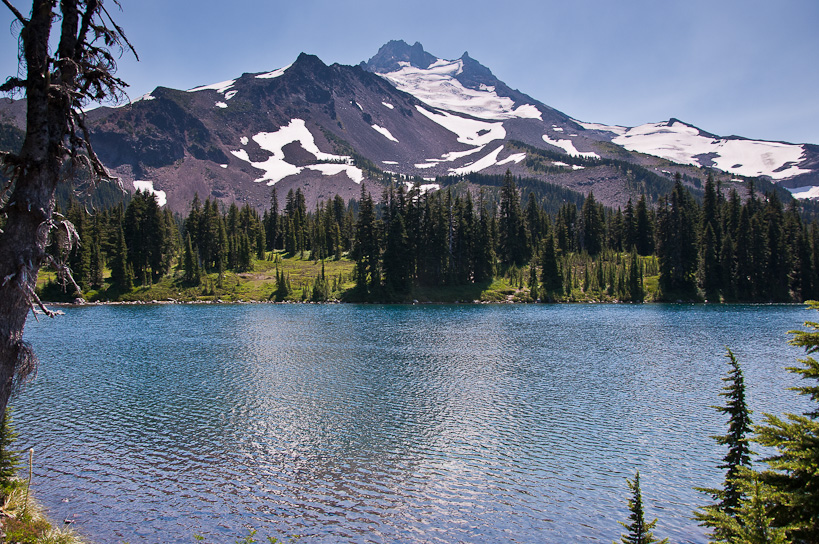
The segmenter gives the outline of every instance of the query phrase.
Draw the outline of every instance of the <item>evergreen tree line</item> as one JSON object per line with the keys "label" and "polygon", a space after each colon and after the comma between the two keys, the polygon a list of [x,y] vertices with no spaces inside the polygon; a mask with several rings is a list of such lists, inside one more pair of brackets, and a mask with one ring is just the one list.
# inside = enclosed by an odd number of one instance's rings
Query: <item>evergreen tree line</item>
{"label": "evergreen tree line", "polygon": [[507,172],[497,199],[482,189],[475,201],[469,191],[446,190],[425,193],[399,185],[387,188],[378,206],[363,186],[352,254],[355,260],[358,296],[387,300],[406,297],[416,286],[480,284],[501,274],[528,286],[534,300],[570,299],[574,290],[597,291],[622,300],[643,301],[645,290],[643,282],[646,275],[658,275],[658,300],[758,301],[789,302],[819,298],[819,224],[805,224],[795,199],[785,207],[775,192],[758,195],[751,184],[743,197],[734,188],[726,193],[709,175],[700,202],[686,189],[678,174],[670,192],[651,206],[644,193],[635,204],[630,199],[624,209],[608,210],[590,193],[580,205],[568,201],[552,215],[531,191],[524,206],[513,175]]}
{"label": "evergreen tree line", "polygon": [[[156,281],[169,272],[179,247],[179,229],[170,210],[162,210],[152,193],[137,191],[126,205],[122,202],[109,209],[92,213],[74,199],[69,199],[65,216],[72,226],[60,229],[53,239],[49,249],[56,259],[68,262],[73,278],[81,292],[102,288],[105,267],[111,268],[111,281],[118,289],[127,290],[135,285],[148,285]],[[67,237],[77,237],[80,241],[69,251],[66,241]],[[63,277],[62,282],[66,287],[69,283]]]}

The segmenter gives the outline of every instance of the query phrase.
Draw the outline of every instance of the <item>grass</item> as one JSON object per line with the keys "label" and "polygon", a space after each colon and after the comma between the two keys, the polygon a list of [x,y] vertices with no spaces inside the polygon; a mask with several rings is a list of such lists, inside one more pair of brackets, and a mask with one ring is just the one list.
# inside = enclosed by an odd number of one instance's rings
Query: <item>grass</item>
{"label": "grass", "polygon": [[[193,285],[184,282],[184,273],[178,266],[154,285],[136,287],[127,291],[118,290],[110,284],[110,271],[106,270],[104,286],[97,290],[89,290],[82,295],[88,302],[140,302],[147,303],[159,301],[188,302],[255,302],[278,301],[276,274],[281,272],[288,278],[291,289],[284,302],[297,302],[309,300],[313,284],[323,269],[330,288],[329,301],[346,301],[354,299],[354,262],[347,257],[337,260],[316,261],[310,258],[310,253],[290,255],[277,251],[268,253],[265,260],[254,260],[252,270],[241,272],[226,271],[221,277],[217,272],[203,275],[199,284]],[[393,301],[431,303],[481,302],[488,303],[533,302],[527,286],[528,274],[524,269],[482,283],[452,286],[416,286],[411,293]],[[58,282],[54,271],[42,270],[38,278],[38,293],[42,299],[52,302],[73,302],[76,297],[65,292]],[[596,289],[585,291],[577,283],[571,293],[554,296],[556,302],[617,302],[615,297]],[[644,279],[645,301],[656,301],[658,289],[658,275],[647,275]],[[577,267],[573,272],[577,282],[582,269]]]}
{"label": "grass", "polygon": [[25,544],[85,544],[83,540],[70,528],[57,528],[46,517],[42,508],[28,491],[28,486],[24,480],[15,479],[1,489],[2,505],[0,509],[0,525],[3,535],[2,542],[9,542]]}

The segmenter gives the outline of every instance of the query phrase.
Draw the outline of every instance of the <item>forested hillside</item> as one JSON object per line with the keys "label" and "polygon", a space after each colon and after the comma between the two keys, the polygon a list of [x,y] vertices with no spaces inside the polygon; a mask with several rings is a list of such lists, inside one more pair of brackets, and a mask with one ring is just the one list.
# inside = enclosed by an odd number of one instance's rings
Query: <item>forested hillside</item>
{"label": "forested hillside", "polygon": [[[198,295],[218,295],[227,274],[258,273],[256,279],[271,293],[264,298],[282,300],[410,301],[414,300],[625,301],[794,302],[817,298],[819,287],[819,224],[803,220],[797,200],[784,206],[775,192],[758,194],[750,183],[744,196],[732,188],[727,193],[709,177],[697,198],[684,187],[679,177],[654,206],[646,196],[615,211],[597,202],[592,192],[587,197],[537,180],[516,179],[509,173],[505,176],[472,176],[442,180],[444,189],[424,192],[420,185],[395,184],[384,189],[377,202],[363,185],[360,199],[345,202],[339,195],[308,210],[302,190],[290,190],[282,200],[274,187],[269,208],[261,214],[248,205],[223,207],[215,200],[195,198],[185,218],[161,209],[152,194],[139,192],[127,202],[93,213],[72,199],[65,210],[81,241],[70,254],[61,255],[64,240],[57,237],[51,247],[55,256],[69,261],[77,286],[50,273],[45,298],[90,296],[96,300],[118,300],[162,282]],[[297,263],[314,263],[294,287],[285,270]],[[318,263],[338,263],[329,278]]]}

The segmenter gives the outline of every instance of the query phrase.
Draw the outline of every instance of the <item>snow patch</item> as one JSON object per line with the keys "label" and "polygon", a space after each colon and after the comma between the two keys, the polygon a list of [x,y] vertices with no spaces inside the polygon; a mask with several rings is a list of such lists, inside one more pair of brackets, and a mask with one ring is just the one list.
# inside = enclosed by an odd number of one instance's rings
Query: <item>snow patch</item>
{"label": "snow patch", "polygon": [[359,110],[363,111],[363,110],[362,106],[358,104],[354,99],[351,103],[356,106]]}
{"label": "snow patch", "polygon": [[318,164],[314,165],[309,165],[304,168],[308,169],[318,171],[327,176],[337,175],[342,172],[346,173],[349,178],[355,183],[360,184],[364,178],[363,171],[356,167],[346,164]]}
{"label": "snow patch", "polygon": [[790,191],[794,198],[803,200],[808,199],[819,199],[819,186],[804,186],[806,187],[789,188],[788,190]]}
{"label": "snow patch", "polygon": [[579,125],[588,130],[594,130],[614,133],[614,134],[618,135],[622,135],[626,133],[629,129],[627,127],[606,125],[602,124],[592,123],[588,123],[575,120]]}
{"label": "snow patch", "polygon": [[206,90],[214,90],[221,94],[226,92],[231,87],[235,84],[236,80],[229,80],[221,82],[189,89],[187,92],[196,92]]}
{"label": "snow patch", "polygon": [[431,112],[420,106],[416,106],[417,110],[426,117],[457,135],[457,141],[469,145],[478,146],[485,145],[494,140],[504,139],[506,136],[506,131],[501,121],[495,123],[461,117],[448,112],[438,113]]}
{"label": "snow patch", "polygon": [[511,155],[505,159],[497,163],[497,165],[503,165],[508,164],[513,162],[517,164],[524,160],[526,157],[526,153],[519,153]]}
{"label": "snow patch", "polygon": [[390,140],[397,143],[400,142],[391,134],[389,130],[383,127],[374,124],[373,123],[372,128],[381,134],[389,140]]}
{"label": "snow patch", "polygon": [[236,95],[238,91],[234,90],[233,90],[226,92],[225,95],[224,94],[226,100],[230,100],[232,98]]}
{"label": "snow patch", "polygon": [[714,138],[701,134],[699,130],[681,122],[674,122],[670,127],[667,122],[642,125],[629,129],[623,134],[613,139],[614,143],[622,146],[626,149],[660,157],[679,163],[700,166],[711,166],[732,174],[750,177],[768,176],[775,181],[810,172],[797,166],[804,157],[805,150],[802,145],[749,140]]}
{"label": "snow patch", "polygon": [[278,69],[271,72],[260,74],[254,77],[258,79],[271,79],[279,77],[284,74],[284,72],[293,65],[291,64],[284,67]]}
{"label": "snow patch", "polygon": [[157,202],[159,207],[163,207],[167,203],[166,192],[159,190],[155,190],[153,185],[153,181],[145,180],[134,180],[133,183],[136,191],[148,192],[156,196]]}
{"label": "snow patch", "polygon": [[241,137],[240,141],[242,145],[246,145],[250,142],[249,141],[248,137]]}
{"label": "snow patch", "polygon": [[228,107],[228,105],[224,102],[216,102],[215,105],[216,107],[224,109]]}
{"label": "snow patch", "polygon": [[[264,175],[254,181],[259,182],[266,181],[268,185],[273,185],[288,176],[298,174],[306,168],[322,172],[325,175],[335,175],[344,170],[352,181],[360,183],[363,178],[363,172],[358,168],[350,164],[350,157],[321,152],[315,143],[313,136],[307,128],[304,120],[294,118],[288,125],[280,127],[277,132],[262,132],[251,137],[261,148],[271,153],[270,157],[262,162],[252,162],[246,150],[230,151],[234,156],[263,171]],[[285,161],[283,147],[294,142],[298,142],[304,150],[312,154],[320,161],[338,161],[333,164],[319,164],[300,167],[291,164]],[[242,138],[243,145],[247,144],[247,138]]]}
{"label": "snow patch", "polygon": [[438,164],[433,162],[434,163],[424,163],[414,164],[415,168],[422,169],[427,169],[435,166]]}
{"label": "snow patch", "polygon": [[562,149],[569,155],[590,158],[599,158],[599,155],[593,152],[581,152],[576,149],[572,141],[567,139],[552,140],[545,133],[542,137],[546,143]]}
{"label": "snow patch", "polygon": [[131,101],[131,104],[141,101],[149,101],[154,100],[157,98],[153,96],[152,96],[150,92],[148,93],[143,95]]}
{"label": "snow patch", "polygon": [[384,160],[386,161],[380,161],[384,164],[391,165],[398,165],[399,163],[395,161],[390,161]]}
{"label": "snow patch", "polygon": [[501,145],[493,151],[475,162],[460,168],[452,168],[448,171],[452,174],[459,175],[473,172],[477,172],[498,164],[498,156],[505,146]]}
{"label": "snow patch", "polygon": [[417,68],[405,63],[400,63],[401,68],[396,71],[381,75],[399,89],[412,95],[433,107],[470,115],[483,119],[500,120],[516,118],[530,118],[543,120],[540,111],[533,105],[525,104],[516,108],[512,98],[498,96],[494,88],[483,85],[477,90],[464,87],[455,77],[463,72],[463,61],[459,59],[454,61],[439,59],[426,69]]}
{"label": "snow patch", "polygon": [[562,132],[565,130],[561,127],[560,127],[553,125],[552,128],[555,132]]}
{"label": "snow patch", "polygon": [[394,109],[394,105],[390,104],[391,103],[383,102],[382,100],[382,104],[386,107],[392,110]]}
{"label": "snow patch", "polygon": [[228,164],[220,164],[219,166],[224,169],[227,169],[228,168]]}
{"label": "snow patch", "polygon": [[[418,186],[419,190],[422,195],[430,191],[436,190],[440,190],[440,184],[434,183],[427,184],[421,184]],[[413,189],[416,185],[412,182],[405,182],[405,185],[409,191],[409,189]],[[424,178],[427,181],[432,181],[432,179]]]}

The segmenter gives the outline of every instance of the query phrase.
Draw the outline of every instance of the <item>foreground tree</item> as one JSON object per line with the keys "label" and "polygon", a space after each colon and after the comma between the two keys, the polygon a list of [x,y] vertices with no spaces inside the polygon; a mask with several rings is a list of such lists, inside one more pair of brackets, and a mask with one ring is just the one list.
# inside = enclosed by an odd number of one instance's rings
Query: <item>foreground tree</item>
{"label": "foreground tree", "polygon": [[[723,489],[700,489],[712,496],[717,502],[695,513],[696,518],[702,525],[713,529],[713,536],[718,542],[737,535],[730,531],[730,523],[726,525],[726,517],[739,521],[738,510],[749,506],[742,503],[746,500],[743,490],[747,488],[749,483],[745,478],[750,472],[752,450],[751,452],[748,437],[751,431],[751,412],[746,405],[744,378],[740,365],[734,354],[729,349],[726,356],[729,360],[730,368],[727,376],[723,378],[725,385],[720,395],[726,398],[726,406],[716,406],[716,410],[729,417],[727,434],[713,437],[720,445],[728,446],[728,450],[723,459],[724,463],[718,467],[726,470]],[[755,493],[761,492],[761,487],[754,486]]]}
{"label": "foreground tree", "polygon": [[658,540],[651,532],[657,522],[657,518],[650,522],[646,522],[645,519],[640,483],[640,474],[637,470],[634,480],[627,480],[627,484],[633,496],[628,501],[628,506],[630,513],[628,524],[621,522],[619,523],[630,532],[626,535],[621,535],[621,544],[650,544],[655,543],[664,544],[668,544],[668,539]]}
{"label": "foreground tree", "polygon": [[[765,424],[756,428],[756,441],[766,447],[775,449],[775,453],[764,460],[768,465],[769,469],[761,473],[762,482],[769,485],[778,498],[779,508],[773,509],[776,527],[793,527],[789,534],[797,542],[819,542],[819,433],[819,406],[814,406],[813,410],[800,415],[787,413],[783,419],[766,413]],[[802,367],[788,367],[789,371],[798,375],[808,383],[792,389],[808,397],[815,403],[819,401],[819,361],[809,356],[800,360]],[[819,351],[819,322],[805,322],[808,331],[790,331],[795,335],[790,344],[805,348],[808,356]],[[819,311],[819,302],[810,302],[808,306]]]}
{"label": "foreground tree", "polygon": [[[27,101],[26,134],[20,153],[0,153],[0,163],[10,179],[0,191],[0,212],[5,218],[0,240],[0,384],[0,412],[4,412],[15,384],[25,379],[35,369],[36,359],[31,347],[22,340],[27,315],[34,305],[42,306],[34,291],[39,268],[51,259],[46,251],[50,233],[58,228],[67,242],[76,241],[76,232],[72,225],[54,215],[55,193],[58,183],[74,179],[94,180],[111,178],[90,147],[82,109],[88,102],[121,98],[126,84],[114,76],[116,66],[112,48],[130,47],[122,31],[113,21],[100,0],[33,0],[30,17],[26,17],[8,0],[1,0],[15,17],[20,28],[20,77],[9,78],[0,88],[4,92],[24,92]],[[53,53],[50,44],[52,25],[59,25],[60,35]]]}

